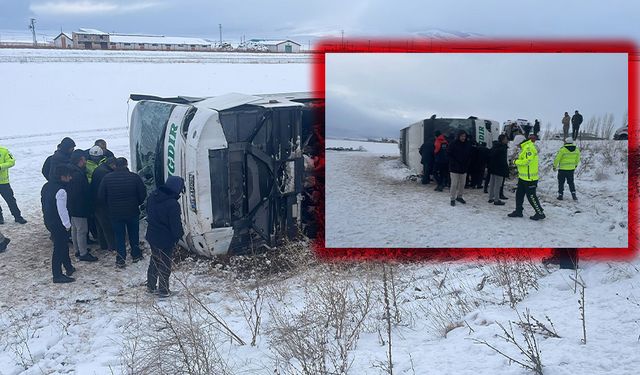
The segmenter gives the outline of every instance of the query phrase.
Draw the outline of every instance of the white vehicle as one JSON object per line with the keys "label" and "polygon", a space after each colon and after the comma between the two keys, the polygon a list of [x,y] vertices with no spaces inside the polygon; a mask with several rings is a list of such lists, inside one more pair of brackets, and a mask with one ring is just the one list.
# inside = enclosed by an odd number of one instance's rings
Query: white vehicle
{"label": "white vehicle", "polygon": [[516,134],[526,135],[525,127],[529,127],[530,132],[533,128],[532,124],[528,120],[524,119],[517,119],[515,120],[508,120],[503,123],[503,133],[509,137],[509,140],[513,140]]}
{"label": "white vehicle", "polygon": [[614,140],[628,140],[628,126],[625,126],[620,128],[614,133]]}
{"label": "white vehicle", "polygon": [[258,95],[234,94],[203,98],[183,97],[165,98],[143,95],[131,95],[131,99],[137,102],[131,114],[130,127],[131,169],[142,177],[149,192],[162,185],[168,176],[175,175],[185,178],[186,192],[181,196],[182,217],[185,234],[180,244],[204,256],[248,253],[254,249],[276,246],[281,238],[295,236],[300,229],[305,230],[305,224],[302,219],[310,203],[305,194],[305,160],[302,152],[310,152],[318,143],[314,129],[317,114],[314,110],[324,105],[324,101],[311,93],[297,93]]}
{"label": "white vehicle", "polygon": [[460,118],[438,118],[434,115],[429,119],[422,120],[407,127],[401,130],[399,145],[400,149],[401,161],[417,174],[423,174],[423,167],[421,163],[421,157],[419,150],[422,144],[433,145],[435,140],[434,132],[438,130],[448,138],[450,142],[454,139],[458,131],[462,130],[466,131],[469,136],[472,143],[480,147],[492,148],[493,141],[497,141],[500,133],[500,127],[497,121],[481,119],[472,116],[466,119]]}

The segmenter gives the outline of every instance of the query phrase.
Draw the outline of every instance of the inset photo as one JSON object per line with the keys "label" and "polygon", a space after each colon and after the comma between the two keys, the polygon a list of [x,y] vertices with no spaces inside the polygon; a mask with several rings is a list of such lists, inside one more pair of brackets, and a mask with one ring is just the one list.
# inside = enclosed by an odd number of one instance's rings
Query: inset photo
{"label": "inset photo", "polygon": [[628,57],[626,53],[326,53],[326,160],[325,237],[328,248],[628,248]]}

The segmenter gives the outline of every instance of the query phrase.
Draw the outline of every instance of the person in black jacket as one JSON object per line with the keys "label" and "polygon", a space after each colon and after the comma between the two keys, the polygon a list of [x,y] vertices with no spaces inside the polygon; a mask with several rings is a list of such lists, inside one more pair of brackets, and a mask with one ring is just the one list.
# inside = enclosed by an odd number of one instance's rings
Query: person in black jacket
{"label": "person in black jacket", "polygon": [[42,174],[48,182],[50,177],[56,166],[68,164],[70,161],[71,155],[76,145],[74,141],[68,137],[64,137],[61,141],[53,155],[49,156],[45,161],[42,168]]}
{"label": "person in black jacket", "polygon": [[501,186],[502,188],[504,180],[509,174],[509,169],[507,157],[508,149],[507,145],[508,143],[508,137],[504,134],[500,134],[498,141],[494,141],[490,154],[488,166],[490,176],[489,193],[489,198],[488,202],[497,205],[506,205],[500,199]]}
{"label": "person in black jacket", "polygon": [[147,290],[151,293],[157,292],[159,297],[166,297],[170,295],[169,286],[169,278],[171,271],[172,253],[177,243],[184,235],[181,218],[181,210],[178,201],[180,194],[184,192],[184,181],[181,177],[169,176],[165,184],[153,192],[147,200],[147,231],[145,237],[151,248],[152,253],[147,274]]}
{"label": "person in black jacket", "polygon": [[580,126],[583,121],[583,117],[579,112],[577,109],[571,119],[572,127],[572,136],[573,140],[577,140],[578,139],[579,131]]}
{"label": "person in black jacket", "polygon": [[431,173],[433,161],[433,144],[423,143],[419,149],[419,152],[421,156],[421,163],[423,166],[423,171],[421,181],[422,184],[429,184],[431,181]]}
{"label": "person in black jacket", "polygon": [[81,150],[75,150],[72,154],[70,160],[71,173],[72,179],[67,188],[68,199],[67,206],[70,217],[72,228],[71,235],[76,257],[83,261],[93,262],[99,260],[90,253],[87,246],[88,224],[88,218],[91,214],[90,186],[86,174],[86,163],[85,152]]}
{"label": "person in black jacket", "polygon": [[112,224],[117,249],[116,266],[120,268],[125,267],[126,253],[125,234],[128,234],[132,257],[134,263],[143,259],[139,244],[139,218],[140,212],[139,207],[146,199],[146,188],[140,176],[128,170],[128,164],[127,159],[121,157],[116,159],[116,169],[103,178],[97,195],[107,208],[107,212]]}
{"label": "person in black jacket", "polygon": [[537,137],[538,137],[540,130],[540,123],[538,119],[537,118],[534,122],[533,130],[533,134]]}
{"label": "person in black jacket", "polygon": [[[68,283],[76,280],[70,276],[76,271],[72,264],[69,256],[68,237],[68,232],[71,228],[71,223],[67,207],[67,194],[65,187],[72,179],[71,174],[72,172],[68,165],[58,165],[50,175],[51,179],[44,185],[41,191],[41,199],[44,223],[51,236],[53,243],[53,249],[51,265],[54,283]],[[66,276],[62,272],[63,265],[66,271]]]}
{"label": "person in black jacket", "polygon": [[103,201],[100,200],[98,195],[100,184],[105,176],[115,170],[115,164],[116,158],[111,157],[107,159],[94,171],[90,185],[91,198],[94,206],[94,215],[96,222],[99,243],[102,250],[116,251],[115,239],[110,220],[107,213],[107,209]]}
{"label": "person in black jacket", "polygon": [[460,130],[455,141],[448,147],[449,157],[449,167],[451,184],[450,188],[451,206],[455,206],[455,201],[462,203],[466,203],[462,196],[466,179],[466,177],[471,159],[472,151],[470,143],[467,139],[467,134],[464,130]]}

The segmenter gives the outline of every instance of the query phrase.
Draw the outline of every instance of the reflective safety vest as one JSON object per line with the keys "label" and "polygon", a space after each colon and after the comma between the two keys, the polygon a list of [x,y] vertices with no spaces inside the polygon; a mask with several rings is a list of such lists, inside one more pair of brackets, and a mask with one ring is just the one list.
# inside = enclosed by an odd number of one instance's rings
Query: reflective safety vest
{"label": "reflective safety vest", "polygon": [[575,170],[580,161],[580,150],[576,145],[572,144],[565,144],[558,152],[554,160],[554,168],[562,170]]}
{"label": "reflective safety vest", "polygon": [[15,165],[15,160],[11,154],[8,149],[0,146],[0,184],[9,184],[9,173],[8,169]]}
{"label": "reflective safety vest", "polygon": [[90,159],[87,160],[86,167],[86,173],[89,183],[91,183],[93,173],[97,167],[107,160],[103,157],[98,163]]}
{"label": "reflective safety vest", "polygon": [[527,140],[520,145],[521,151],[518,157],[514,163],[517,166],[519,178],[526,181],[536,181],[539,179],[538,174],[538,153],[536,148],[534,144],[531,140]]}

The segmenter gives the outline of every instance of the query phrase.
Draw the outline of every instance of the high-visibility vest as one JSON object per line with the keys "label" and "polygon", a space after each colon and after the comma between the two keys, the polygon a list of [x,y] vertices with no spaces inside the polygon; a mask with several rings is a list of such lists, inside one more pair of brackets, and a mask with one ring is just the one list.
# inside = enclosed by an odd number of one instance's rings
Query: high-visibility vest
{"label": "high-visibility vest", "polygon": [[[565,144],[558,152],[554,160],[554,168],[562,170],[575,170],[580,161],[580,151],[578,147],[572,144]],[[565,147],[568,145],[570,145],[575,147],[574,151],[571,151]]]}
{"label": "high-visibility vest", "polygon": [[0,146],[0,184],[9,184],[9,173],[8,169],[15,165],[15,160],[12,155],[7,148]]}
{"label": "high-visibility vest", "polygon": [[536,148],[531,140],[527,140],[520,145],[521,149],[518,157],[514,162],[517,167],[518,171],[519,178],[526,181],[536,181],[539,179],[538,172],[538,153]]}

